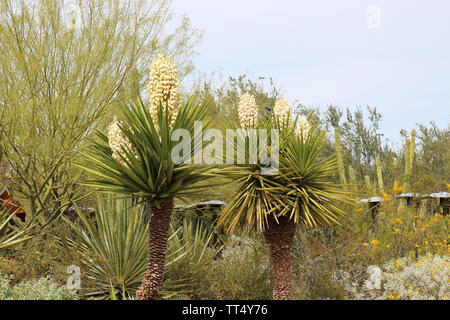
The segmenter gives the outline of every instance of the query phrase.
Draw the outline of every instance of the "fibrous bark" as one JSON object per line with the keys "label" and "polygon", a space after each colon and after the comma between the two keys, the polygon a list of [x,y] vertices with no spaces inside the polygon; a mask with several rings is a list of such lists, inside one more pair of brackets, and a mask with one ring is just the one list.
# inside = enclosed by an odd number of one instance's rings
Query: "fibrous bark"
{"label": "fibrous bark", "polygon": [[270,246],[270,258],[272,293],[272,298],[275,300],[290,300],[292,297],[292,292],[291,283],[292,279],[291,264],[291,255],[296,226],[296,225],[293,221],[286,217],[279,217],[277,222],[272,216],[268,218],[268,226],[264,234],[266,240]]}
{"label": "fibrous bark", "polygon": [[169,235],[170,219],[174,205],[173,198],[165,198],[160,201],[160,208],[158,208],[154,205],[151,205],[151,218],[149,224],[149,234],[148,257],[147,269],[141,285],[136,294],[136,300],[153,300],[157,299],[160,290],[163,284],[165,263],[167,251],[167,244]]}

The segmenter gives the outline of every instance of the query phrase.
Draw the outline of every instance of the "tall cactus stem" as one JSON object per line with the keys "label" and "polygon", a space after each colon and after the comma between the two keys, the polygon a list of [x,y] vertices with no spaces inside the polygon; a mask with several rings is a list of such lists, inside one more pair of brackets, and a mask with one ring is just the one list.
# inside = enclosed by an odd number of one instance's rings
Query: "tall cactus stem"
{"label": "tall cactus stem", "polygon": [[377,157],[376,160],[377,173],[378,181],[378,185],[380,194],[382,195],[385,193],[384,190],[384,185],[383,181],[382,172],[381,163],[379,157]]}
{"label": "tall cactus stem", "polygon": [[358,192],[357,191],[357,188],[356,183],[357,185],[356,179],[356,175],[354,170],[352,166],[350,164],[348,167],[349,180],[351,185],[352,191],[354,193]]}
{"label": "tall cactus stem", "polygon": [[343,184],[347,184],[346,176],[345,173],[345,169],[343,160],[342,149],[341,144],[339,131],[337,127],[334,128],[335,134],[335,144],[337,155],[339,170],[340,182]]}
{"label": "tall cactus stem", "polygon": [[365,182],[366,190],[368,193],[371,192],[372,187],[371,184],[370,177],[367,175],[364,176]]}
{"label": "tall cactus stem", "polygon": [[407,192],[409,191],[409,187],[410,169],[411,169],[410,162],[411,158],[410,157],[410,150],[411,152],[410,145],[410,139],[406,139],[405,144],[405,166],[404,177],[403,192]]}

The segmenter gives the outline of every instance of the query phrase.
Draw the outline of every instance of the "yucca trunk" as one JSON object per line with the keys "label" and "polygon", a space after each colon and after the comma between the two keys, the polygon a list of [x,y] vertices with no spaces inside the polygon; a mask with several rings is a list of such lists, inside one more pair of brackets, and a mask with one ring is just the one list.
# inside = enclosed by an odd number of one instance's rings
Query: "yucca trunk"
{"label": "yucca trunk", "polygon": [[136,300],[154,300],[158,298],[158,293],[163,285],[164,277],[164,272],[170,224],[170,219],[174,206],[174,202],[172,197],[165,198],[160,201],[160,208],[158,208],[154,205],[151,206],[151,218],[149,224],[149,236],[147,269],[141,285],[136,294]]}
{"label": "yucca trunk", "polygon": [[286,217],[280,217],[277,222],[271,215],[268,219],[268,227],[264,234],[266,240],[270,246],[270,262],[271,274],[272,296],[273,300],[290,300],[292,297],[291,281],[292,283],[291,260],[291,255],[296,226],[296,225],[293,221]]}

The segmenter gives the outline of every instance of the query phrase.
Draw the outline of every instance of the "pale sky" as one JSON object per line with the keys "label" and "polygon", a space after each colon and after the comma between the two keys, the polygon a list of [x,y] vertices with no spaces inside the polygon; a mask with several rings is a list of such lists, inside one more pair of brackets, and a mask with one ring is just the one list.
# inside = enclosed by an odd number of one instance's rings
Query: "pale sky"
{"label": "pale sky", "polygon": [[[446,127],[450,118],[450,0],[307,0],[225,0],[174,0],[173,9],[177,15],[186,14],[191,18],[193,26],[204,30],[204,39],[199,48],[200,55],[196,60],[197,70],[208,73],[219,72],[225,77],[248,73],[254,76],[272,77],[281,88],[285,97],[292,102],[297,99],[304,105],[317,106],[324,110],[328,104],[354,109],[359,105],[376,107],[383,115],[381,131],[389,138],[399,141],[401,127],[410,131],[418,123],[427,123],[432,119],[441,127]],[[369,6],[375,6],[373,11],[367,12]],[[378,9],[380,20],[376,19]]]}

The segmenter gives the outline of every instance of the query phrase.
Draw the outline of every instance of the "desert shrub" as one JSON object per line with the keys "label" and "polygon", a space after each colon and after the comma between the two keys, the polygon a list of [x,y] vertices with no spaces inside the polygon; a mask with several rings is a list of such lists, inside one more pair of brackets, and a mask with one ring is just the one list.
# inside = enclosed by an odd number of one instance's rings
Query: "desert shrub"
{"label": "desert shrub", "polygon": [[10,297],[10,284],[8,279],[4,276],[0,274],[0,300],[5,300],[9,295]]}
{"label": "desert shrub", "polygon": [[383,297],[390,299],[432,300],[446,300],[450,298],[450,257],[447,256],[433,255],[428,254],[416,260],[409,258],[396,259],[389,262],[383,266],[386,271],[383,275],[384,279],[384,292]]}
{"label": "desert shrub", "polygon": [[191,217],[185,217],[180,224],[172,223],[170,232],[171,236],[168,242],[168,252],[165,279],[162,295],[166,298],[171,298],[175,296],[176,298],[192,296],[197,289],[201,284],[203,276],[208,269],[210,264],[220,251],[222,247],[213,243],[213,232],[212,225],[203,225],[203,223]]}
{"label": "desert shrub", "polygon": [[255,300],[271,298],[270,273],[268,257],[266,244],[261,237],[244,237],[232,236],[219,257],[210,263],[202,278],[201,284],[195,293],[194,298],[200,299]]}
{"label": "desert shrub", "polygon": [[[338,266],[340,261],[339,250],[333,250],[341,240],[340,238],[333,239],[332,233],[328,230],[305,231],[298,229],[294,239],[293,254],[294,296],[298,299],[320,299],[324,298],[335,299],[344,299],[345,296],[342,284],[334,280],[334,272],[340,268]],[[323,245],[324,243],[328,243],[328,247]]]}
{"label": "desert shrub", "polygon": [[8,277],[12,284],[16,284],[25,281],[50,276],[54,282],[61,285],[66,283],[68,277],[67,268],[71,265],[78,265],[81,258],[81,256],[63,240],[70,232],[65,224],[59,220],[48,230],[48,233],[38,235],[25,243],[16,245],[3,252],[0,256],[0,273]]}
{"label": "desert shrub", "polygon": [[59,286],[54,282],[48,278],[42,278],[38,280],[31,280],[20,283],[14,286],[11,286],[9,280],[4,276],[0,274],[0,300],[77,300],[78,296],[76,292],[70,289],[66,286]]}
{"label": "desert shrub", "polygon": [[[311,230],[304,230],[297,234],[294,244],[293,257],[294,288],[297,298],[308,299],[314,299],[320,297],[355,299],[373,299],[378,295],[362,290],[364,283],[368,279],[367,268],[372,265],[382,266],[386,263],[399,257],[407,257],[412,260],[424,255],[431,254],[443,255],[448,254],[448,236],[450,228],[450,217],[437,214],[433,214],[407,207],[399,209],[397,201],[387,201],[383,205],[374,222],[366,204],[356,205],[348,210],[349,220],[337,227]],[[345,272],[347,276],[342,276]],[[344,289],[342,298],[342,288]]]}

